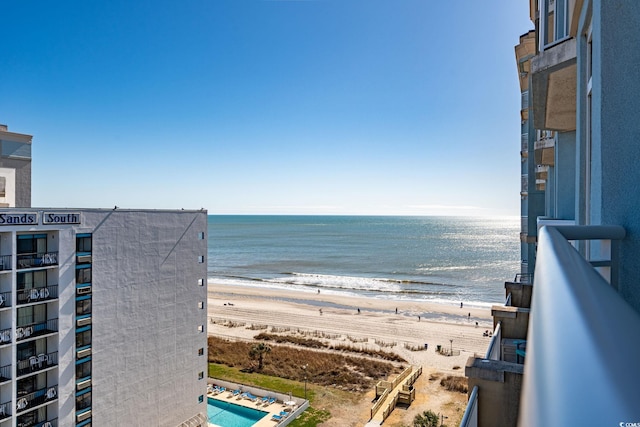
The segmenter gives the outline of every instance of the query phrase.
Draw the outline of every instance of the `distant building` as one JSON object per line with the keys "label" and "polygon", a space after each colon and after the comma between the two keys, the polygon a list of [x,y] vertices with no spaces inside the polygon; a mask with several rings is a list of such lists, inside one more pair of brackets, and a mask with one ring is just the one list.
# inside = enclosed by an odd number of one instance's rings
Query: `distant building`
{"label": "distant building", "polygon": [[636,77],[640,68],[640,2],[633,0],[529,0],[530,17],[536,29],[521,36],[516,52],[522,97],[521,115],[522,211],[522,266],[514,281],[506,283],[505,304],[492,307],[495,331],[485,357],[469,358],[466,369],[469,385],[469,403],[461,426],[495,426],[633,425],[640,422],[640,406],[637,399],[640,370],[637,360],[640,344],[635,332],[640,326],[640,170],[637,163],[640,158],[640,80]]}
{"label": "distant building", "polygon": [[180,211],[105,209],[12,208],[0,210],[0,427],[19,426],[206,426],[206,381],[207,375],[206,300],[207,211]]}
{"label": "distant building", "polygon": [[31,207],[31,148],[32,136],[8,131],[8,126],[0,124],[0,207]]}

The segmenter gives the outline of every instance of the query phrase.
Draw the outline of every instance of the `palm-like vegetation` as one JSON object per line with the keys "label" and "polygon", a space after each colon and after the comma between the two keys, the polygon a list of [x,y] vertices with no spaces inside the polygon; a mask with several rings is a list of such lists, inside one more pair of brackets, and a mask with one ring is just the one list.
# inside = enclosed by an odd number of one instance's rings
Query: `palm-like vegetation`
{"label": "palm-like vegetation", "polygon": [[265,354],[271,351],[271,347],[264,343],[259,343],[252,346],[249,355],[252,358],[258,358],[258,371],[262,370],[263,366],[263,359]]}

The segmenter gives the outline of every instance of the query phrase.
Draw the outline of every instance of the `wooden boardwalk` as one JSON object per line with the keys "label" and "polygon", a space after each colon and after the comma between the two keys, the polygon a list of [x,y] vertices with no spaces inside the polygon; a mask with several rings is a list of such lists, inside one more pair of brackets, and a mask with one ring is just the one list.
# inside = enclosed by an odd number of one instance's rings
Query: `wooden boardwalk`
{"label": "wooden boardwalk", "polygon": [[371,410],[371,418],[365,427],[373,427],[381,425],[383,422],[395,408],[398,402],[409,405],[415,399],[415,389],[413,389],[413,385],[416,380],[422,373],[422,367],[411,366],[404,370],[393,382],[385,381],[380,381],[376,386],[376,396],[378,396],[378,400]]}

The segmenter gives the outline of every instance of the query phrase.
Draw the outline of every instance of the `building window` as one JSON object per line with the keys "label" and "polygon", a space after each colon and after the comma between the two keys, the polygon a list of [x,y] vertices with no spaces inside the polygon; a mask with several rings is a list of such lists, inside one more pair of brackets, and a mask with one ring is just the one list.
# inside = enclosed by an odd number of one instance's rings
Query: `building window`
{"label": "building window", "polygon": [[20,327],[30,325],[37,323],[41,323],[46,322],[47,318],[46,304],[39,304],[27,307],[19,308],[18,313],[17,326]]}
{"label": "building window", "polygon": [[90,390],[78,396],[76,396],[76,410],[82,410],[90,407],[91,405],[91,392]]}
{"label": "building window", "polygon": [[81,300],[77,300],[76,303],[76,314],[77,316],[84,315],[92,313],[91,312],[92,301],[90,297],[89,298],[85,298]]}
{"label": "building window", "polygon": [[203,286],[204,284],[204,279],[198,279],[198,286]]}
{"label": "building window", "polygon": [[76,252],[83,253],[88,253],[92,252],[92,240],[91,235],[78,235],[76,241]]}
{"label": "building window", "polygon": [[198,332],[202,333],[203,331],[204,333],[204,325],[199,325],[198,328]]}
{"label": "building window", "polygon": [[205,302],[201,301],[199,302],[198,303],[198,308],[200,309],[204,309],[204,303]]}
{"label": "building window", "polygon": [[198,256],[198,263],[204,263],[204,256],[200,255],[202,256]]}
{"label": "building window", "polygon": [[198,239],[200,240],[204,240],[205,238],[205,233],[203,232],[199,232],[198,235]]}
{"label": "building window", "polygon": [[86,346],[91,345],[92,340],[91,329],[89,329],[84,331],[76,333],[76,348],[80,348]]}
{"label": "building window", "polygon": [[45,287],[47,284],[47,270],[37,270],[39,271],[19,272],[17,274],[17,289],[21,290],[34,288]]}
{"label": "building window", "polygon": [[198,376],[198,380],[202,380],[204,377],[204,372],[202,371],[200,372],[199,372]]}
{"label": "building window", "polygon": [[88,268],[76,268],[76,284],[84,284],[91,283],[92,275],[92,271],[91,267],[86,267]]}
{"label": "building window", "polygon": [[31,159],[31,144],[12,141],[2,140],[2,146],[1,151],[2,157],[24,159]]}
{"label": "building window", "polygon": [[203,356],[204,354],[204,348],[199,348],[198,350],[198,354],[199,356]]}
{"label": "building window", "polygon": [[201,394],[198,398],[198,402],[201,403],[203,403],[204,399],[204,396],[202,395]]}
{"label": "building window", "polygon": [[28,254],[47,253],[47,238],[46,234],[40,234],[36,235],[31,234],[27,235],[17,235],[17,254]]}
{"label": "building window", "polygon": [[76,378],[77,380],[83,378],[90,377],[91,375],[91,361],[90,359],[86,361],[78,364],[76,364]]}

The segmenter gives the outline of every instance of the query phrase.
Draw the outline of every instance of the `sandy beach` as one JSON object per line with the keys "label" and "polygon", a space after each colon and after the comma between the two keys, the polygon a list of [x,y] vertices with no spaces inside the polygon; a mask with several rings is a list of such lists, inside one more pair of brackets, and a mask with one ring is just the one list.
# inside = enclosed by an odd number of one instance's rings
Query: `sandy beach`
{"label": "sandy beach", "polygon": [[[476,354],[484,354],[490,338],[482,336],[484,331],[493,329],[489,309],[468,308],[453,304],[449,305],[411,301],[394,301],[371,298],[253,287],[221,285],[210,283],[208,291],[208,334],[217,336],[244,339],[252,339],[259,331],[247,328],[253,326],[263,326],[323,333],[338,336],[337,340],[347,341],[348,337],[360,340],[368,339],[367,345],[373,348],[380,348],[375,342],[383,343],[386,351],[393,351],[404,357],[409,363],[440,371],[464,375],[464,366],[468,357]],[[449,357],[438,354],[435,350],[437,346],[460,351],[460,355]],[[412,351],[404,347],[423,348],[428,343],[428,350]],[[228,327],[229,323],[236,324],[238,327]],[[463,369],[453,369],[457,366]]]}
{"label": "sandy beach", "polygon": [[[266,328],[293,333],[299,331],[330,337],[334,343],[352,344],[399,354],[409,363],[423,368],[423,372],[414,385],[417,399],[407,408],[396,408],[384,424],[392,427],[410,425],[416,414],[428,409],[449,417],[451,421],[460,420],[468,399],[465,394],[445,391],[433,377],[450,374],[463,376],[467,359],[475,354],[485,354],[490,338],[482,335],[484,331],[493,329],[489,308],[484,309],[461,307],[457,304],[440,304],[412,301],[397,301],[309,292],[252,287],[222,285],[209,282],[208,295],[208,334],[233,339],[249,340]],[[368,421],[371,402],[375,394],[373,389],[366,393],[361,402],[355,405],[347,403],[331,407],[332,418],[321,425],[328,427],[360,427]],[[460,351],[459,355],[445,356],[435,351],[438,345]]]}

